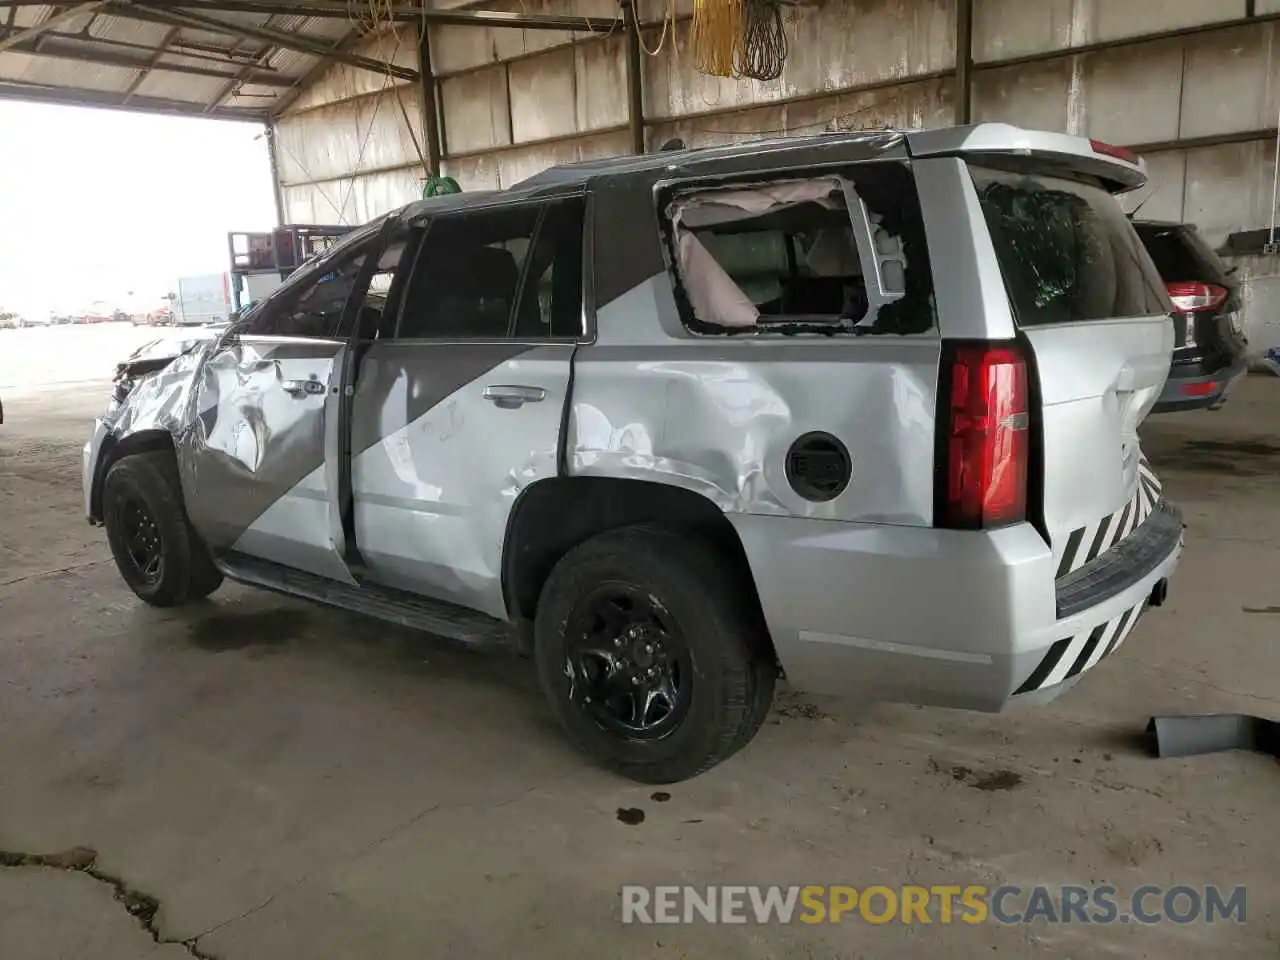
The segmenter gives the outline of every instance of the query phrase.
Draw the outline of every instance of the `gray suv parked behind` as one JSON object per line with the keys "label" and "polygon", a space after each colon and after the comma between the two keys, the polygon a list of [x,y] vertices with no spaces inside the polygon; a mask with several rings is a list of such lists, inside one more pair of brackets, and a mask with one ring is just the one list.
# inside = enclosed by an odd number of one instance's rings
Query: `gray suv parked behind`
{"label": "gray suv parked behind", "polygon": [[1182,545],[1182,521],[1139,451],[1137,431],[1168,375],[1173,339],[1166,289],[1113,195],[1145,181],[1137,159],[1102,143],[996,125],[924,132],[844,134],[596,161],[550,170],[504,192],[446,196],[414,204],[355,232],[303,269],[226,333],[122,365],[114,398],[84,451],[85,510],[106,532],[124,578],[144,601],[172,606],[210,593],[224,577],[470,640],[512,630],[531,647],[548,699],[568,733],[586,752],[639,781],[668,782],[696,775],[748,743],[766,715],[778,675],[809,691],[988,709],[1056,695],[1121,645],[1148,603],[1160,604]]}

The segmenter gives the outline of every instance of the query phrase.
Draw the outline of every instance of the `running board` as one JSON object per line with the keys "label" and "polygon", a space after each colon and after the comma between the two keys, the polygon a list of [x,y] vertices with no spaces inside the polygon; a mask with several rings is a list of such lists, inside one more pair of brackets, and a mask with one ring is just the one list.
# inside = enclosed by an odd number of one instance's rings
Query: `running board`
{"label": "running board", "polygon": [[347,610],[468,644],[512,644],[514,635],[510,625],[481,613],[453,604],[422,597],[372,583],[353,586],[248,555],[229,551],[216,554],[215,564],[226,578],[250,586]]}

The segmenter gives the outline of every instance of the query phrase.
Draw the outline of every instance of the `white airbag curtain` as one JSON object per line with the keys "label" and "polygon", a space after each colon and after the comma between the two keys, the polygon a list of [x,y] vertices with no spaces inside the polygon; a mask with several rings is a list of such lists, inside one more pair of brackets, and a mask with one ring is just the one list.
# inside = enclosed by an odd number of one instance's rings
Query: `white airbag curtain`
{"label": "white airbag curtain", "polygon": [[711,191],[691,195],[674,201],[668,206],[667,213],[673,227],[679,272],[693,313],[702,322],[729,328],[746,328],[756,325],[760,314],[755,305],[694,234],[693,229],[747,220],[787,207],[805,203],[818,203],[831,209],[844,207],[843,181],[836,177],[774,182],[746,189]]}

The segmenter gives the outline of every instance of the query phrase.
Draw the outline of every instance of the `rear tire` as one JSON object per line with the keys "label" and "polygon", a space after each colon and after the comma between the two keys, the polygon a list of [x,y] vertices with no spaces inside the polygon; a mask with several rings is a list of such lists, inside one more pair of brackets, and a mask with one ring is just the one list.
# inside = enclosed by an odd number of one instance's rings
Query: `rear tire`
{"label": "rear tire", "polygon": [[161,451],[126,456],[112,465],[104,481],[102,498],[104,522],[110,547],[122,577],[139,598],[157,607],[175,606],[207,596],[221,585],[222,577],[188,519],[182,500],[181,488],[172,454]]}
{"label": "rear tire", "polygon": [[631,779],[650,784],[674,783],[702,773],[744,747],[759,729],[771,705],[776,669],[767,636],[749,599],[751,586],[740,582],[719,550],[695,537],[662,527],[636,526],[603,533],[572,549],[556,564],[542,590],[535,621],[535,656],[544,692],[570,739],[588,756]]}

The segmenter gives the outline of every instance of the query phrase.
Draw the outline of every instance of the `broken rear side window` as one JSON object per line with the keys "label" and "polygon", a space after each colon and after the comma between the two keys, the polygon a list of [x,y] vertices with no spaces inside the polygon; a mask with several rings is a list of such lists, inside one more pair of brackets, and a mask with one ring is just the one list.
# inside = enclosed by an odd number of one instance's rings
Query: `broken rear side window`
{"label": "broken rear side window", "polygon": [[662,196],[665,240],[674,270],[677,299],[685,326],[698,334],[919,334],[936,327],[932,283],[919,204],[909,167],[896,163],[879,163],[814,175],[792,172],[769,179],[680,188]]}

